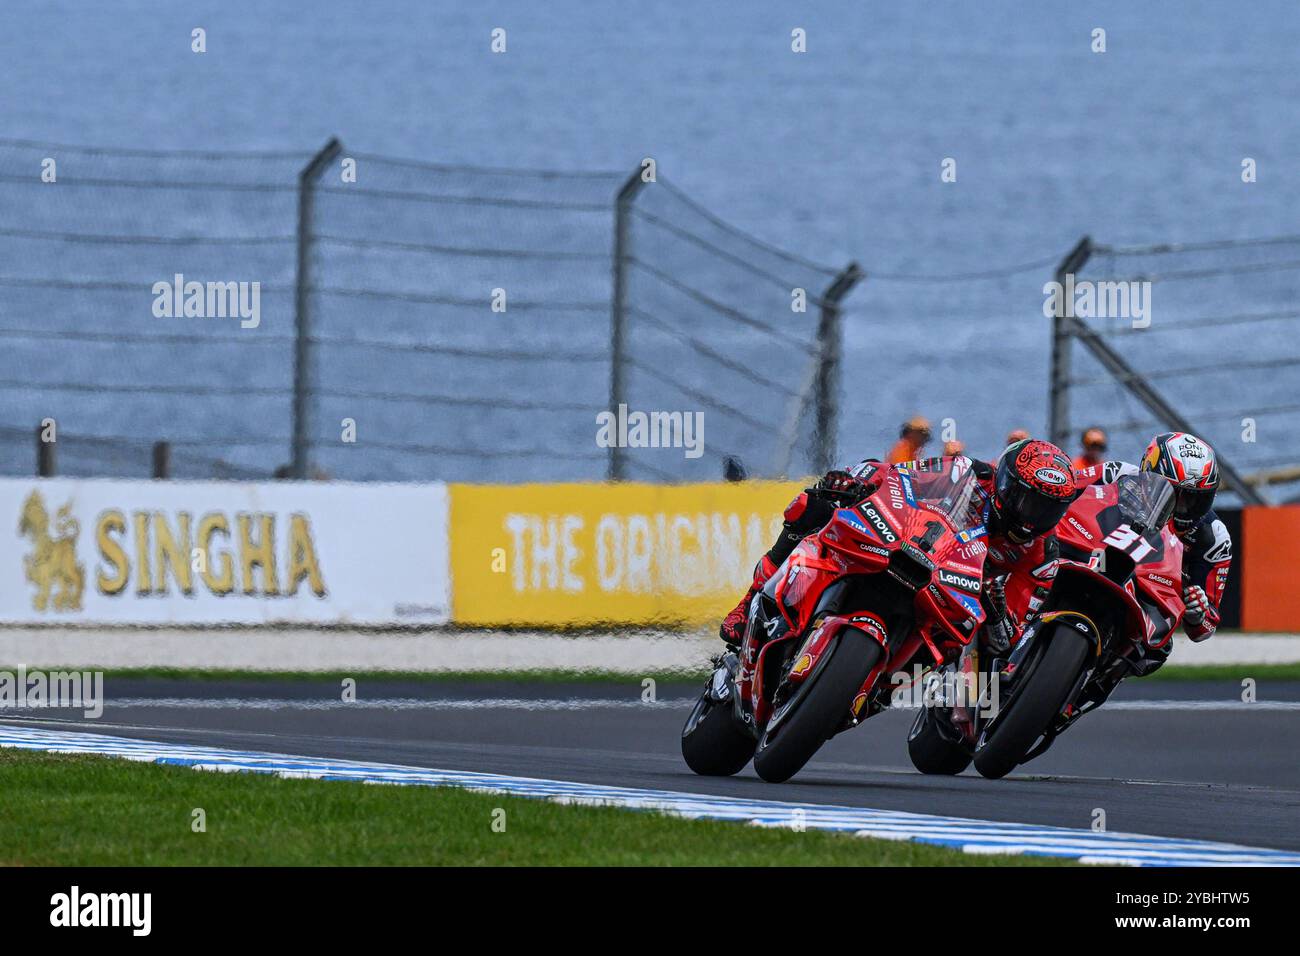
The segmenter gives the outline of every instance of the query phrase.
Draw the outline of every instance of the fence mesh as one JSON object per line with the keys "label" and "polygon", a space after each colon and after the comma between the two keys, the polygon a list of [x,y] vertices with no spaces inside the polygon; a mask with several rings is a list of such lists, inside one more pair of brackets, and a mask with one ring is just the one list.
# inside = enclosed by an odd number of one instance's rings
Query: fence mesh
{"label": "fence mesh", "polygon": [[727,456],[737,458],[752,477],[808,473],[818,437],[811,392],[820,360],[818,330],[824,293],[837,276],[837,270],[812,263],[760,241],[720,221],[663,179],[640,188],[630,209],[627,273],[626,397],[629,410],[677,410],[702,413],[706,435],[701,456],[688,459],[685,449],[671,455],[659,449],[627,449],[631,478],[716,479]]}
{"label": "fence mesh", "polygon": [[[604,173],[554,173],[443,166],[359,155],[356,183],[343,183],[337,169],[326,173],[316,193],[311,300],[313,459],[326,474],[362,479],[533,480],[591,479],[603,474],[606,456],[595,446],[595,413],[607,403],[613,197],[622,177]],[[345,418],[356,422],[357,442],[340,442]]]}
{"label": "fence mesh", "polygon": [[[286,453],[291,385],[284,375],[292,350],[296,170],[307,160],[307,153],[214,154],[111,151],[0,139],[0,341],[1,447],[5,472],[34,474],[37,422],[55,420],[58,470],[69,475],[149,476],[153,441],[172,440],[174,472],[179,477],[254,477],[271,473]],[[196,280],[260,280],[261,327],[242,331],[236,319],[156,318],[153,285],[179,275]]]}
{"label": "fence mesh", "polygon": [[[1295,332],[1300,313],[1300,236],[1274,239],[1133,247],[1095,246],[1078,278],[1095,282],[1150,282],[1149,316],[1137,320],[1114,316],[1084,320],[1248,480],[1273,473],[1272,498],[1293,498],[1300,487],[1284,476],[1294,470],[1300,479],[1300,456],[1289,439],[1300,430],[1300,396],[1296,388],[1300,351]],[[1141,447],[1152,433],[1169,428],[1171,423],[1160,421],[1086,350],[1075,344],[1069,386],[1072,431],[1099,424],[1110,432],[1112,447]]]}
{"label": "fence mesh", "polygon": [[[148,477],[154,441],[168,441],[176,477],[258,478],[285,473],[292,454],[297,266],[300,249],[308,265],[306,419],[312,474],[359,480],[589,480],[605,476],[610,452],[596,444],[597,413],[609,407],[615,196],[628,174],[499,169],[414,162],[346,150],[325,168],[311,193],[311,229],[298,236],[299,175],[311,159],[309,151],[243,154],[110,150],[0,139],[0,322],[1,468],[7,473],[34,473],[38,422],[56,422],[58,474]],[[636,203],[627,275],[626,399],[636,409],[705,412],[704,458],[686,458],[681,448],[636,452],[628,478],[716,479],[726,454],[738,455],[756,475],[780,470],[782,423],[802,414],[807,434],[808,396],[799,384],[811,368],[820,293],[834,274],[732,229],[668,184],[656,183]],[[258,282],[260,322],[242,329],[238,317],[157,316],[155,283]],[[807,289],[807,312],[791,311],[794,288]]]}

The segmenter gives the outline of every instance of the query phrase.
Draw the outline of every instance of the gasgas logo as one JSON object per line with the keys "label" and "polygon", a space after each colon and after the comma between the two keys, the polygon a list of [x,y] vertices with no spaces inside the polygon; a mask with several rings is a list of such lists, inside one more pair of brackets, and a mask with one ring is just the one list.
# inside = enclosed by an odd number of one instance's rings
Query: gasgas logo
{"label": "gasgas logo", "polygon": [[1088,540],[1090,541],[1094,540],[1094,535],[1076,519],[1072,515],[1067,518],[1069,524],[1073,527]]}

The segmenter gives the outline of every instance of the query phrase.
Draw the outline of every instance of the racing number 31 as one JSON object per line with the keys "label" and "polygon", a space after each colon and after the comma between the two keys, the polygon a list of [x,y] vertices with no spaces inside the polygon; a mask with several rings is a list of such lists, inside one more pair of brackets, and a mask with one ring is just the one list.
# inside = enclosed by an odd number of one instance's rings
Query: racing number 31
{"label": "racing number 31", "polygon": [[1146,538],[1134,530],[1127,524],[1122,524],[1117,527],[1104,539],[1103,544],[1113,547],[1123,552],[1128,553],[1135,563],[1139,563],[1154,550],[1153,546],[1148,542]]}

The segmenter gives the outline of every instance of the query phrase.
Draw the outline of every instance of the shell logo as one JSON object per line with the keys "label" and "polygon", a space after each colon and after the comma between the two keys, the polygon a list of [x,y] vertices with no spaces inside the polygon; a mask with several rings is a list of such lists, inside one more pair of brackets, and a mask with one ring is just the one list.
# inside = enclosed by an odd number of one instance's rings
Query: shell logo
{"label": "shell logo", "polygon": [[855,697],[851,706],[852,712],[855,717],[859,716],[868,698],[867,692],[859,692],[859,694]]}
{"label": "shell logo", "polygon": [[805,653],[797,661],[791,671],[791,676],[803,676],[811,669],[813,662],[811,655]]}

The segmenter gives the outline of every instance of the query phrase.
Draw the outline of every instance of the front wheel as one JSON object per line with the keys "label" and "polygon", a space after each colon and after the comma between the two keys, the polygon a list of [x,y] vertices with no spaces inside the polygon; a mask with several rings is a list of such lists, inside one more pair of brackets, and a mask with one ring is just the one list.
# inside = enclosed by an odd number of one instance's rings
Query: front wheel
{"label": "front wheel", "polygon": [[909,734],[908,741],[908,751],[915,768],[923,774],[940,775],[958,775],[970,765],[972,757],[970,752],[959,743],[954,742],[945,737],[937,723],[942,719],[932,707],[922,707]]}
{"label": "front wheel", "polygon": [[839,634],[827,660],[772,717],[759,742],[754,759],[755,771],[767,782],[784,782],[798,772],[849,717],[854,698],[881,659],[883,650],[879,643],[863,632],[847,627]]}
{"label": "front wheel", "polygon": [[721,702],[713,700],[706,689],[695,705],[683,728],[681,745],[683,757],[692,771],[703,776],[731,776],[744,768],[754,754],[758,742],[747,729],[738,725],[729,700]]}
{"label": "front wheel", "polygon": [[1050,638],[1026,672],[1007,703],[1007,709],[978,740],[974,756],[974,765],[982,776],[992,779],[1002,778],[1018,765],[1032,746],[1046,731],[1057,714],[1062,710],[1092,648],[1091,643],[1082,635],[1067,627],[1057,626],[1051,634],[1040,634],[1037,639]]}

